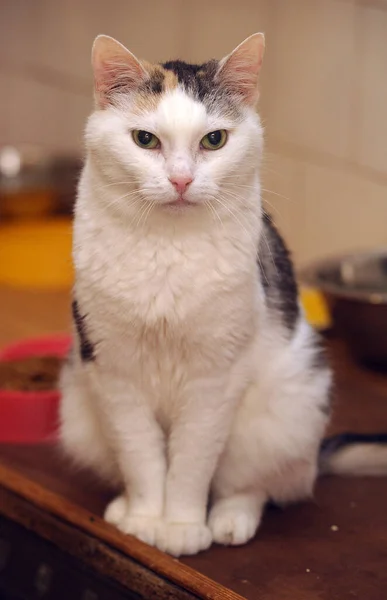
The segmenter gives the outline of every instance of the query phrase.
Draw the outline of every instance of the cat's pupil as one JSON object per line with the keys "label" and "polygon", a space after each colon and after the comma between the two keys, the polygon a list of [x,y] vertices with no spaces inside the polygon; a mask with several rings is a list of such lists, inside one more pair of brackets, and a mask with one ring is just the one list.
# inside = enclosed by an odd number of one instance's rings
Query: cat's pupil
{"label": "cat's pupil", "polygon": [[208,138],[210,143],[215,146],[219,144],[221,142],[222,136],[221,131],[217,130],[208,134]]}
{"label": "cat's pupil", "polygon": [[138,134],[138,139],[141,144],[145,146],[149,144],[152,140],[153,136],[154,135],[146,131],[139,131]]}

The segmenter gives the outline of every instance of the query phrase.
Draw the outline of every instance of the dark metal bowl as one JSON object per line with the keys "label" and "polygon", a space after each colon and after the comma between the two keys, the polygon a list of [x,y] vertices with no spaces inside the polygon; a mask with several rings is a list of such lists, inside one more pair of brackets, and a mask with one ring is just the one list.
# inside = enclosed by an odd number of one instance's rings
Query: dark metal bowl
{"label": "dark metal bowl", "polygon": [[301,272],[300,277],[302,283],[319,290],[324,294],[330,308],[335,329],[347,342],[352,353],[358,360],[371,366],[387,369],[387,248],[378,251],[361,253],[327,259],[317,262],[306,268]]}

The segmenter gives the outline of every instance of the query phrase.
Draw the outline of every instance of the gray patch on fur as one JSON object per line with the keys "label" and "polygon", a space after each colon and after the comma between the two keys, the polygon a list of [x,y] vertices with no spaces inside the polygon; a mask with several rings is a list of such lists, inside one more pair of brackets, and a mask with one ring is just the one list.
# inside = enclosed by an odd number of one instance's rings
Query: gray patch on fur
{"label": "gray patch on fur", "polygon": [[257,260],[261,276],[261,280],[264,290],[267,304],[269,308],[281,315],[284,324],[288,330],[293,331],[298,320],[300,312],[298,298],[298,290],[291,259],[289,252],[282,238],[275,227],[269,215],[264,212],[263,219],[263,228],[258,250]]}

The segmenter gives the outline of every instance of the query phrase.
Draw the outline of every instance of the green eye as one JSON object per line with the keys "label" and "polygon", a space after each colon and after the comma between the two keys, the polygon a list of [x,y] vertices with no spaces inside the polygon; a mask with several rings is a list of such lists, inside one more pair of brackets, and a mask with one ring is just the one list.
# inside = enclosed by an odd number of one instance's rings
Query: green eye
{"label": "green eye", "polygon": [[160,147],[160,142],[158,138],[153,134],[149,132],[141,130],[133,130],[133,138],[136,144],[140,147],[146,149],[154,149]]}
{"label": "green eye", "polygon": [[227,140],[227,134],[226,130],[218,130],[211,132],[204,136],[201,141],[201,145],[204,149],[209,150],[217,150],[224,146]]}

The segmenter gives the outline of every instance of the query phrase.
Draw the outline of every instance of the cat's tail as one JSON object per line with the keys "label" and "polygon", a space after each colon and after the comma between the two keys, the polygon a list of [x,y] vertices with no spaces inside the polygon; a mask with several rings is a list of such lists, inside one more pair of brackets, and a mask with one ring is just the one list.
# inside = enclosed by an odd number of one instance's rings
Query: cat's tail
{"label": "cat's tail", "polygon": [[387,433],[371,434],[345,433],[324,439],[320,448],[320,475],[330,474],[361,476],[378,476],[387,475]]}

